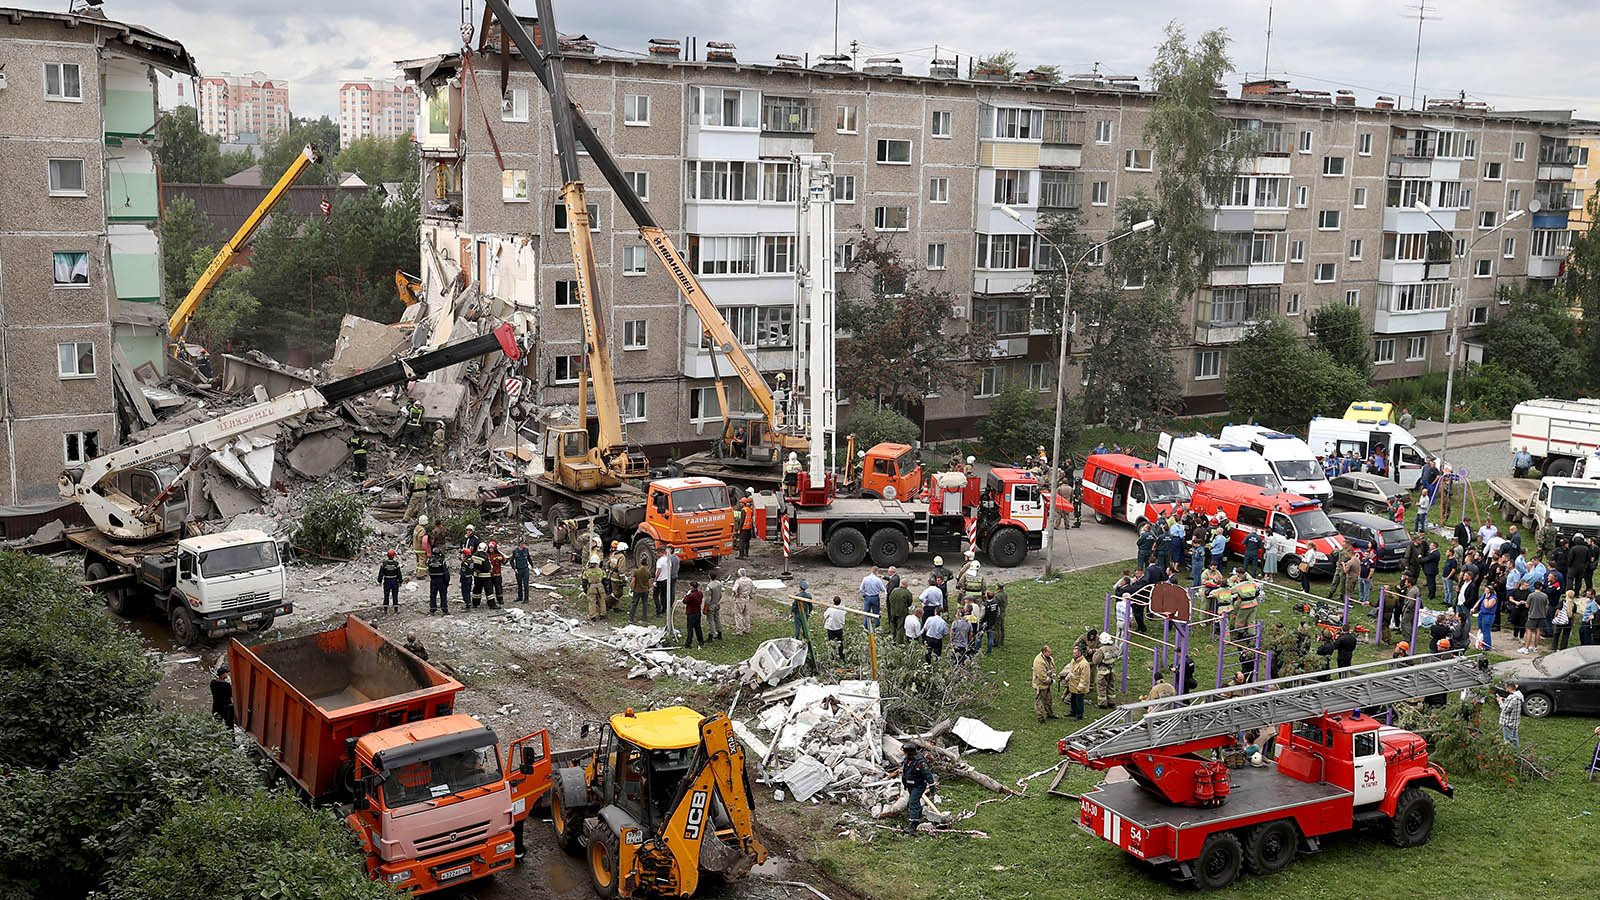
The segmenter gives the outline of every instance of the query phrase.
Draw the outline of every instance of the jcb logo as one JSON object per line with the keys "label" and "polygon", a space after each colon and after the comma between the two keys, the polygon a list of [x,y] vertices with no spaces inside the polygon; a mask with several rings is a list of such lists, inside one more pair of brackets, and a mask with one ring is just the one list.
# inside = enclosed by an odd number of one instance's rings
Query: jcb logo
{"label": "jcb logo", "polygon": [[700,837],[708,802],[708,792],[702,790],[693,792],[684,835],[687,840],[695,840]]}

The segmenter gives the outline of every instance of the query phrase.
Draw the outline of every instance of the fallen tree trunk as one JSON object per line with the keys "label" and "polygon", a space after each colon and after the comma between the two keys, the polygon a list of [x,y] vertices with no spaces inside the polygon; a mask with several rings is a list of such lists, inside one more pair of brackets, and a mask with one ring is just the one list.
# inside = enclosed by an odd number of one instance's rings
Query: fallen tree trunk
{"label": "fallen tree trunk", "polygon": [[957,775],[966,778],[995,793],[1002,793],[1021,797],[1022,792],[1001,783],[975,769],[961,759],[955,750],[941,747],[921,737],[910,737],[909,741],[933,754]]}

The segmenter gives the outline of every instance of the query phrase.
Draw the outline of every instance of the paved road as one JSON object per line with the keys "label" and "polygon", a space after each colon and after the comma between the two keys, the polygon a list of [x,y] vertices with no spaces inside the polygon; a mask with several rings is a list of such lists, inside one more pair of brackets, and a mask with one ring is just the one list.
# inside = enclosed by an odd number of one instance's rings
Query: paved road
{"label": "paved road", "polygon": [[[1447,459],[1459,471],[1464,467],[1472,480],[1477,481],[1488,477],[1510,474],[1509,420],[1464,423],[1452,423]],[[1437,454],[1441,445],[1441,423],[1426,420],[1418,422],[1413,433],[1427,449]]]}

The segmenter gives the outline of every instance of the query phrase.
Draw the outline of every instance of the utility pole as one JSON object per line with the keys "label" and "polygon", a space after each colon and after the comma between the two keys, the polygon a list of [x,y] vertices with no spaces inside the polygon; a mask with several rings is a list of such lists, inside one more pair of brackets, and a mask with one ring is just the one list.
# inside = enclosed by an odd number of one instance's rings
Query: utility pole
{"label": "utility pole", "polygon": [[1270,48],[1272,33],[1273,3],[1269,2],[1268,19],[1266,33],[1265,54],[1263,70],[1262,76],[1264,80],[1269,78],[1270,64]]}

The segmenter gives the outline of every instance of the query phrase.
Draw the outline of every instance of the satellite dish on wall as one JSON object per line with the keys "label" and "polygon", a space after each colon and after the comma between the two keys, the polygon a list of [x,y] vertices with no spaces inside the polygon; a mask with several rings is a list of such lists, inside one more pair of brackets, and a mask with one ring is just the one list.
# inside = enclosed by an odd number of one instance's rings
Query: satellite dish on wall
{"label": "satellite dish on wall", "polygon": [[1529,200],[1528,209],[1531,214],[1536,214],[1542,210],[1544,205],[1541,201],[1537,199]]}

